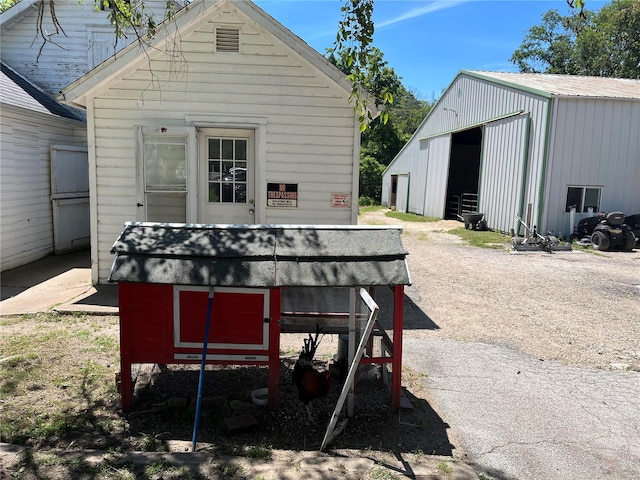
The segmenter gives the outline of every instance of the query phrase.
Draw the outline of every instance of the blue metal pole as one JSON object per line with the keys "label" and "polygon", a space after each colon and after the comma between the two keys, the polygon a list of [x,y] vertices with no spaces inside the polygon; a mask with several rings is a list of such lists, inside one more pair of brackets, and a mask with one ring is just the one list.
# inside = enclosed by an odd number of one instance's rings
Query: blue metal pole
{"label": "blue metal pole", "polygon": [[205,326],[201,364],[201,368],[199,376],[199,380],[194,425],[192,440],[192,451],[195,452],[196,448],[198,433],[200,417],[202,393],[207,351],[209,331],[210,326],[214,291],[214,287],[211,285],[209,292],[207,311]]}

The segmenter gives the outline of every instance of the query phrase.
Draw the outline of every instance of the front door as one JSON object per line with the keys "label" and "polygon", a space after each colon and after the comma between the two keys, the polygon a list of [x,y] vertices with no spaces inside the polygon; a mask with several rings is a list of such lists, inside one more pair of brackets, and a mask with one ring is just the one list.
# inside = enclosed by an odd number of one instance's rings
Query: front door
{"label": "front door", "polygon": [[253,224],[255,219],[254,190],[255,165],[254,150],[254,132],[250,130],[226,129],[203,129],[199,136],[200,153],[199,157],[200,223],[235,224]]}

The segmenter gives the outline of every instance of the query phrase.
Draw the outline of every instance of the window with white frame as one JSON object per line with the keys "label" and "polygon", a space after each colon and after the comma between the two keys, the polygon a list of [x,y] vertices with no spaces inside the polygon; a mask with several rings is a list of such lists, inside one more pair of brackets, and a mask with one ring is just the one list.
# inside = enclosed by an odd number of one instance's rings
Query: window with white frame
{"label": "window with white frame", "polygon": [[144,158],[144,187],[146,211],[146,221],[165,222],[186,222],[186,197],[187,187],[186,182],[187,178],[186,165],[186,137],[178,135],[145,135],[143,152]]}
{"label": "window with white frame", "polygon": [[602,187],[596,186],[567,186],[567,192],[565,212],[569,212],[574,205],[577,213],[599,212],[601,199]]}

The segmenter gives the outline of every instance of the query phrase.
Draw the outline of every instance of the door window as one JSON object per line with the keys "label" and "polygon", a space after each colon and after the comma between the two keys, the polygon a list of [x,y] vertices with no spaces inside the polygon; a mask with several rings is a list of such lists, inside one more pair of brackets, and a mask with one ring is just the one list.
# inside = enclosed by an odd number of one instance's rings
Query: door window
{"label": "door window", "polygon": [[229,138],[209,137],[208,141],[207,152],[208,172],[208,203],[228,203],[243,204],[247,203],[247,162],[248,140],[244,138]]}

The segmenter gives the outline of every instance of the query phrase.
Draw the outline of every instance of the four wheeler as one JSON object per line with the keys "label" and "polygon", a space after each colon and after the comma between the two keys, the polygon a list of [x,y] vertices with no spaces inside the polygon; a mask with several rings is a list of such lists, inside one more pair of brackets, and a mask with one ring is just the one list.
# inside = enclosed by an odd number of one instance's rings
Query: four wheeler
{"label": "four wheeler", "polygon": [[592,245],[595,250],[604,251],[613,248],[619,248],[628,251],[633,250],[636,240],[633,230],[625,222],[625,215],[621,212],[612,212],[607,214],[605,219],[601,220],[595,227],[591,236]]}

